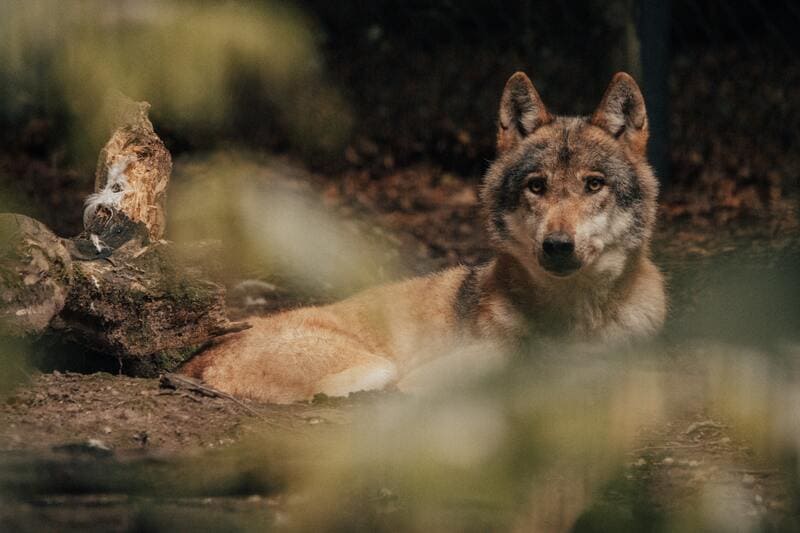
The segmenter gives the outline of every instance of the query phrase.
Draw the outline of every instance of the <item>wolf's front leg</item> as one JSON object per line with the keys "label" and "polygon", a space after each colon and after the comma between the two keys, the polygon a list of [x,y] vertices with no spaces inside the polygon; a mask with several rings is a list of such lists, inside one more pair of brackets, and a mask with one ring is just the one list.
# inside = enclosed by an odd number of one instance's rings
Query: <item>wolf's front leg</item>
{"label": "wolf's front leg", "polygon": [[211,386],[227,393],[271,403],[289,403],[309,400],[319,393],[340,397],[357,391],[379,390],[398,381],[398,371],[395,364],[351,332],[343,329],[329,313],[316,309],[308,309],[276,315],[272,317],[252,319],[253,328],[229,335],[185,365],[180,371],[201,379]]}
{"label": "wolf's front leg", "polygon": [[324,394],[335,397],[345,397],[354,392],[381,390],[392,384],[396,383],[398,379],[398,371],[396,365],[385,358],[365,353],[358,356],[359,361],[356,365],[325,377],[316,384],[314,394]]}

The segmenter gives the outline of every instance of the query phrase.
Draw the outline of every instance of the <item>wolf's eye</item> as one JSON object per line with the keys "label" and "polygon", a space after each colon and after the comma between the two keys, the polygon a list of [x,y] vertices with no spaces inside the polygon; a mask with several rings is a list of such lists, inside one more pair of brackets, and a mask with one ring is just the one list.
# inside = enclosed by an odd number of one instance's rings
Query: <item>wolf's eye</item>
{"label": "wolf's eye", "polygon": [[587,193],[595,193],[601,190],[605,185],[605,179],[600,176],[588,176],[586,180],[586,184],[585,188]]}
{"label": "wolf's eye", "polygon": [[536,195],[541,195],[545,193],[546,187],[546,179],[542,177],[533,177],[528,183],[528,188],[530,192]]}

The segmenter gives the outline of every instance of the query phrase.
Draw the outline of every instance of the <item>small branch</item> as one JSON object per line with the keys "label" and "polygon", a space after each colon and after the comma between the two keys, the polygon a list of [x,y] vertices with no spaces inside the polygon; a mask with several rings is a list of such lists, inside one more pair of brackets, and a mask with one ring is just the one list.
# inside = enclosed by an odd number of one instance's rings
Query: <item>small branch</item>
{"label": "small branch", "polygon": [[679,449],[689,449],[698,448],[706,445],[709,443],[698,443],[696,444],[683,444],[661,445],[647,446],[635,449],[627,453],[632,454],[637,454],[642,452],[649,451]]}
{"label": "small branch", "polygon": [[692,423],[684,433],[686,435],[690,435],[702,429],[724,429],[724,426],[712,420],[703,421]]}
{"label": "small branch", "polygon": [[774,474],[778,474],[783,473],[777,469],[729,469],[725,470],[731,473],[742,474],[747,474],[758,477],[767,477]]}
{"label": "small branch", "polygon": [[225,335],[246,330],[252,328],[252,325],[244,321],[238,322],[231,322],[227,326],[216,329],[209,332],[209,335],[216,337]]}
{"label": "small branch", "polygon": [[269,419],[262,413],[248,405],[234,396],[211,387],[196,379],[183,375],[171,373],[161,375],[159,385],[162,388],[175,390],[186,389],[211,398],[222,398],[233,402],[246,410],[263,421],[278,428],[289,431],[297,431],[295,428],[281,424]]}

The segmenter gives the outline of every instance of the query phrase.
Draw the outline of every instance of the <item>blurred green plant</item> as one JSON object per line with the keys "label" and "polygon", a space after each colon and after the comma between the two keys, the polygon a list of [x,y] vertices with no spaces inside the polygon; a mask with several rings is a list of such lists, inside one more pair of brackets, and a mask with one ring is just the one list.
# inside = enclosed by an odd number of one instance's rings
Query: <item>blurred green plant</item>
{"label": "blurred green plant", "polygon": [[309,187],[309,174],[274,158],[270,159],[242,152],[227,151],[177,161],[168,208],[170,219],[168,229],[170,238],[183,243],[213,238],[222,242],[225,254],[221,259],[230,279],[255,278],[274,283],[289,283],[291,289],[307,294],[330,298],[348,295],[354,291],[383,281],[395,279],[402,274],[397,251],[384,239],[368,231],[369,225],[338,217],[323,205]]}
{"label": "blurred green plant", "polygon": [[30,340],[4,337],[0,336],[0,400],[2,400],[16,388],[22,384],[29,382],[32,369],[30,365],[29,356],[31,351]]}
{"label": "blurred green plant", "polygon": [[[8,212],[25,213],[29,211],[32,207],[22,199],[20,194],[6,187],[0,186],[0,213]],[[4,175],[0,169],[0,184],[6,183],[11,183],[11,180]]]}
{"label": "blurred green plant", "polygon": [[233,3],[143,0],[134,2],[119,0],[11,0],[0,4],[0,88],[0,99],[7,122],[33,109],[44,109],[46,116],[60,116],[60,106],[64,105],[69,116],[71,149],[91,159],[106,138],[109,111],[104,103],[110,91],[119,91],[133,99],[150,101],[156,114],[171,127],[206,129],[229,125],[237,96],[232,84],[243,71],[256,79],[278,117],[263,117],[277,121],[296,145],[321,150],[336,149],[351,124],[347,107],[337,90],[326,81],[315,41],[315,27],[300,11],[280,3]]}

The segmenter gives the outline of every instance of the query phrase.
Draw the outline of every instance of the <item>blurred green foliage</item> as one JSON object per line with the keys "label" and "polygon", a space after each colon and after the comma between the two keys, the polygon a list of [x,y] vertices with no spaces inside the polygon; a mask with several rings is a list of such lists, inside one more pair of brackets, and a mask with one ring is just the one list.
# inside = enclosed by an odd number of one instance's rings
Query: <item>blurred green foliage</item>
{"label": "blurred green foliage", "polygon": [[134,99],[150,101],[159,117],[172,128],[212,131],[231,127],[237,111],[237,80],[252,79],[276,116],[263,116],[263,120],[274,120],[296,147],[323,152],[338,148],[350,126],[349,110],[337,90],[325,80],[324,71],[317,49],[313,24],[297,10],[281,3],[233,3],[143,0],[136,2],[89,0],[13,0],[0,4],[0,82],[1,120],[11,126],[33,114],[56,118],[71,143],[67,152],[73,157],[93,158],[108,134],[109,112],[104,103],[111,92],[118,91]]}
{"label": "blurred green foliage", "polygon": [[170,220],[168,229],[170,238],[180,242],[214,239],[222,242],[226,254],[219,258],[230,279],[255,278],[288,285],[293,290],[318,296],[341,297],[382,281],[396,279],[403,273],[396,250],[378,236],[365,234],[366,223],[343,219],[324,207],[308,185],[309,174],[275,159],[231,150],[183,160],[176,167],[169,203]]}

